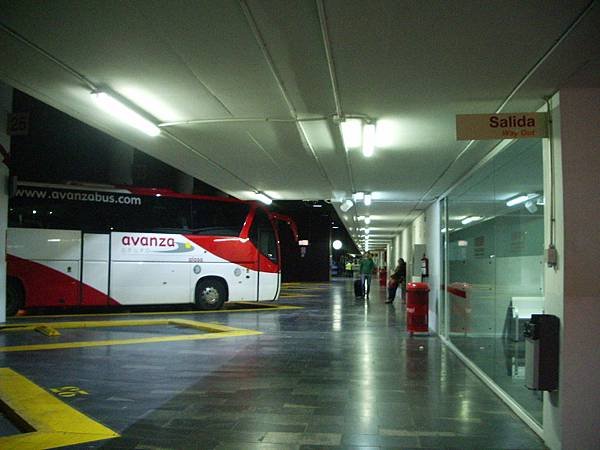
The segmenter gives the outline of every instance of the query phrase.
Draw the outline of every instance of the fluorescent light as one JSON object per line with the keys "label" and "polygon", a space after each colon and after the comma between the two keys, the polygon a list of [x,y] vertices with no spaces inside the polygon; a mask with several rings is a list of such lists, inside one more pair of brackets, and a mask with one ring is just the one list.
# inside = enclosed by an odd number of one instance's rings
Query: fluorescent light
{"label": "fluorescent light", "polygon": [[506,205],[510,207],[516,205],[523,203],[535,198],[540,197],[540,193],[530,193],[528,194],[520,194],[511,199],[506,202]]}
{"label": "fluorescent light", "polygon": [[257,200],[265,204],[269,205],[272,203],[272,199],[263,193],[259,192],[258,191],[255,195]]}
{"label": "fluorescent light", "polygon": [[369,235],[370,231],[369,228],[367,228],[364,230],[365,234],[365,235]]}
{"label": "fluorescent light", "polygon": [[365,224],[369,225],[371,223],[371,219],[370,216],[367,216],[364,218]]}
{"label": "fluorescent light", "polygon": [[354,196],[352,196],[355,201],[363,201],[364,197],[364,192],[357,192],[352,195]]}
{"label": "fluorescent light", "polygon": [[153,123],[118,100],[106,93],[106,92],[92,92],[92,96],[100,108],[129,125],[134,127],[152,137],[156,136],[160,134],[160,129]]}
{"label": "fluorescent light", "polygon": [[349,118],[351,119],[346,119],[340,122],[340,129],[342,136],[345,148],[348,150],[361,147],[362,141],[362,120],[357,118]]}
{"label": "fluorescent light", "polygon": [[347,212],[354,204],[352,200],[348,199],[347,199],[341,204],[340,208],[343,212]]}
{"label": "fluorescent light", "polygon": [[365,124],[363,128],[362,145],[362,152],[365,157],[370,157],[373,155],[375,146],[376,129],[375,124]]}
{"label": "fluorescent light", "polygon": [[479,216],[468,216],[461,220],[462,225],[466,225],[472,222],[478,221],[483,219],[483,217]]}
{"label": "fluorescent light", "polygon": [[372,196],[369,192],[369,194],[364,194],[364,205],[366,206],[370,206],[372,202]]}
{"label": "fluorescent light", "polygon": [[358,216],[358,221],[362,221],[366,219],[365,218],[364,216]]}
{"label": "fluorescent light", "polygon": [[526,195],[519,195],[515,197],[506,202],[506,206],[510,206],[509,207],[520,204],[525,202],[530,198]]}

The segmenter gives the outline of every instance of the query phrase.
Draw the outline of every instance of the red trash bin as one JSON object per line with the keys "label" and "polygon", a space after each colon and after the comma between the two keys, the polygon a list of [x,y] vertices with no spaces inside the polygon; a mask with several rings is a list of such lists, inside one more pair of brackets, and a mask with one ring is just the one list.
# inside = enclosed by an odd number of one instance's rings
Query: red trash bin
{"label": "red trash bin", "polygon": [[386,269],[380,269],[379,274],[379,280],[380,286],[385,287],[387,286],[387,273]]}
{"label": "red trash bin", "polygon": [[428,332],[428,294],[430,290],[427,283],[419,282],[409,282],[406,288],[407,331],[411,334],[415,332]]}

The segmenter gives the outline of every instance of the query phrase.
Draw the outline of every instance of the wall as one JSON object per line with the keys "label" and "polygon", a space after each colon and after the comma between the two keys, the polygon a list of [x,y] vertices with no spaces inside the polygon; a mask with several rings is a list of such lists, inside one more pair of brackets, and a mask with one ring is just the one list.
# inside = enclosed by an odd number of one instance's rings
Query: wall
{"label": "wall", "polygon": [[557,394],[545,394],[544,411],[544,431],[547,444],[553,449],[563,448],[567,450],[600,448],[600,434],[596,431],[600,420],[600,361],[597,350],[600,346],[600,335],[597,328],[600,323],[600,291],[596,264],[600,259],[600,235],[597,231],[600,220],[598,177],[600,170],[600,126],[600,88],[572,88],[566,87],[559,92],[559,105],[554,98],[555,111],[560,111],[560,120],[555,120],[553,126],[555,137],[554,172],[556,176],[556,201],[557,247],[559,254],[559,266],[555,269],[547,268],[545,274],[546,306],[548,312],[558,315],[562,319],[560,388]]}
{"label": "wall", "polygon": [[439,316],[438,311],[440,303],[441,291],[441,263],[440,232],[441,228],[440,223],[440,203],[437,201],[426,210],[424,217],[424,240],[427,250],[427,256],[429,259],[429,277],[427,281],[430,287],[429,300],[429,328],[437,332],[439,330],[438,321]]}
{"label": "wall", "polygon": [[401,257],[406,261],[407,265],[407,281],[411,280],[410,279],[410,275],[412,272],[412,264],[411,260],[412,256],[412,247],[413,243],[412,238],[412,225],[403,230],[401,236]]}
{"label": "wall", "polygon": [[[7,223],[8,201],[8,195],[7,188],[9,171],[7,165],[1,162],[4,156],[0,155],[0,252],[1,256],[6,254],[5,242]],[[6,133],[7,113],[12,111],[12,88],[0,82],[0,145],[4,148],[6,152],[10,152],[10,138]],[[0,323],[5,322],[6,302],[6,260],[4,256],[0,260]]]}

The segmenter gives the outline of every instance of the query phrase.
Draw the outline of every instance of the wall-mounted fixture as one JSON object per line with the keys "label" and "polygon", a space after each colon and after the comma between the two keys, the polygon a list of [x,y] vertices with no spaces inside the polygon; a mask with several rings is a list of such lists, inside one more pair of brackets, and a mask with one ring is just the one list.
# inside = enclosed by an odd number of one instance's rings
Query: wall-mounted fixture
{"label": "wall-mounted fixture", "polygon": [[160,128],[127,105],[107,92],[103,91],[95,91],[91,93],[93,98],[99,107],[109,114],[127,124],[141,131],[150,136],[154,137],[160,134]]}

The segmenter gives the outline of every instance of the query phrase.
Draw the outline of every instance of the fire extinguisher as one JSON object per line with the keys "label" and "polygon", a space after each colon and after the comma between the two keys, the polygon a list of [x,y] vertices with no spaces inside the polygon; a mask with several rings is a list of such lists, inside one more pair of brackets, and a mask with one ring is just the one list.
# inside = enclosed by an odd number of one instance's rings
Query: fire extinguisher
{"label": "fire extinguisher", "polygon": [[425,278],[429,276],[429,261],[425,254],[424,253],[421,259],[421,279]]}

